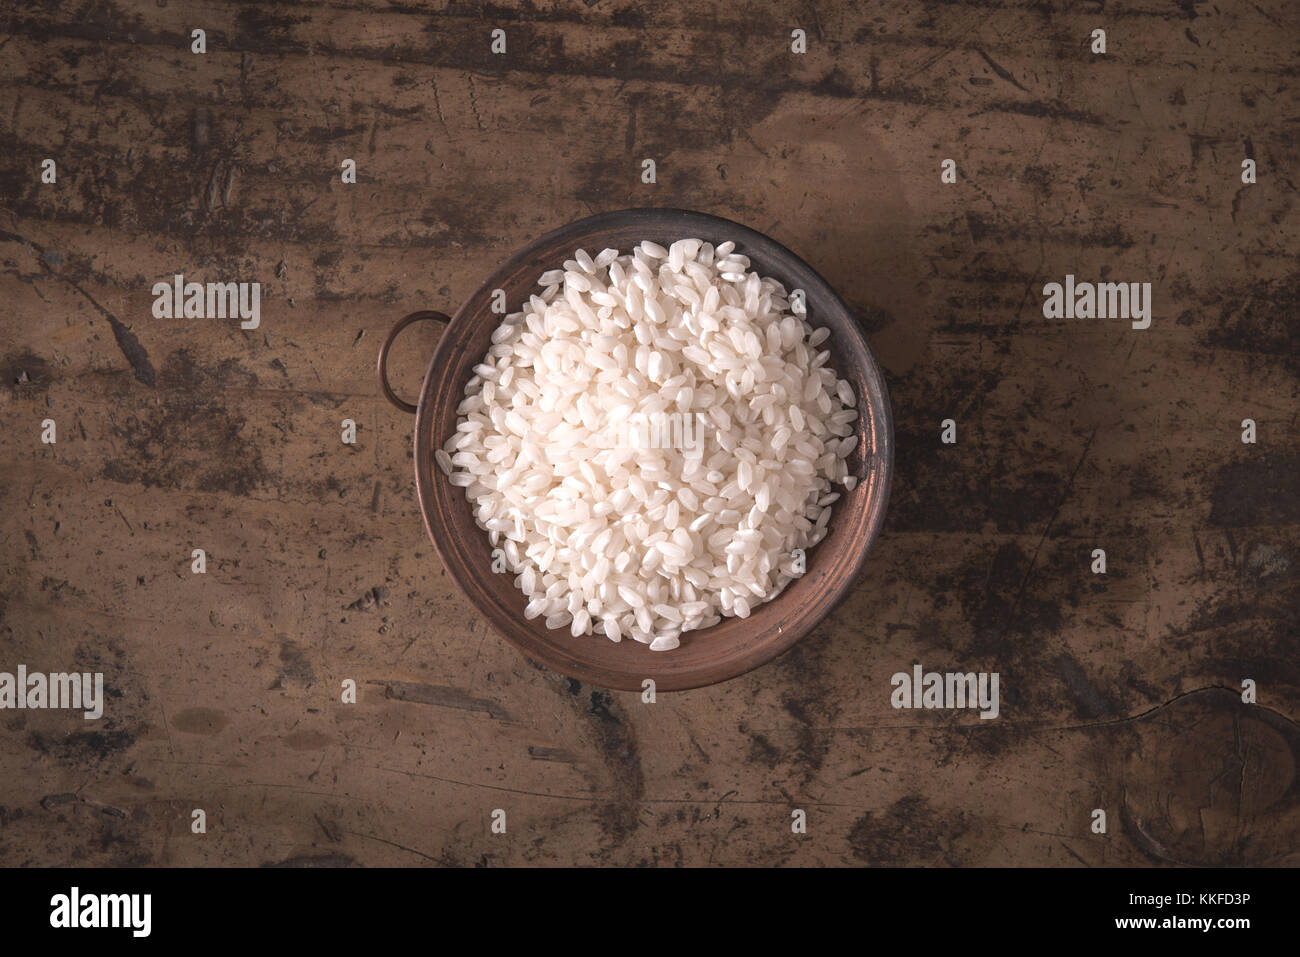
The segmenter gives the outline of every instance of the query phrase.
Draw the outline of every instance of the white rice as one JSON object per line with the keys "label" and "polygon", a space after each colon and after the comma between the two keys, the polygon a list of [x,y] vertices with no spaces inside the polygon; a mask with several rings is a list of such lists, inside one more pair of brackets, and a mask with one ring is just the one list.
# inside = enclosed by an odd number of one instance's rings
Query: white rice
{"label": "white rice", "polygon": [[618,642],[627,635],[657,651],[676,649],[683,633],[749,614],[799,575],[793,552],[814,546],[826,536],[833,502],[857,485],[844,460],[855,445],[856,395],[830,368],[826,328],[815,329],[793,310],[782,284],[756,274],[731,241],[715,247],[687,238],[667,248],[645,241],[625,255],[607,248],[594,258],[581,249],[560,268],[543,273],[523,311],[506,316],[465,390],[456,430],[434,457],[453,485],[463,487],[480,524],[528,601],[524,615],[580,636],[598,633]]}

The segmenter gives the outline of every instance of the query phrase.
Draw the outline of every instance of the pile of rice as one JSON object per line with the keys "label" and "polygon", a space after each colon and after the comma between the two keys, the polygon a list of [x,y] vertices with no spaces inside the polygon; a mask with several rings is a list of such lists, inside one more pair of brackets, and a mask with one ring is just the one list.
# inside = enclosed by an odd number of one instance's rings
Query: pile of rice
{"label": "pile of rice", "polygon": [[855,487],[844,460],[856,443],[855,392],[828,366],[827,329],[812,329],[779,281],[758,276],[730,241],[714,246],[688,238],[666,248],[644,241],[626,256],[607,248],[594,258],[581,249],[560,269],[545,272],[522,312],[506,316],[465,390],[456,431],[434,455],[453,485],[464,487],[478,521],[528,601],[524,615],[580,636],[598,632],[617,642],[627,635],[657,651],[676,649],[684,632],[711,626],[727,616],[748,617],[753,607],[778,595],[801,571],[793,553],[823,540],[838,491]]}

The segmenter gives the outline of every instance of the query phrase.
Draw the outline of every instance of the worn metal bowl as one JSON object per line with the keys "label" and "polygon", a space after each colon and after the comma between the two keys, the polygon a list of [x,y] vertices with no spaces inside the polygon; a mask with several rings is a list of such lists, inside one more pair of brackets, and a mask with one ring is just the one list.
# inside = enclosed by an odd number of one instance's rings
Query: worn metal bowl
{"label": "worn metal bowl", "polygon": [[[853,314],[825,280],[795,254],[763,234],[722,218],[685,210],[651,207],[599,214],[562,227],[538,239],[503,263],[450,318],[440,312],[418,311],[397,322],[379,352],[378,373],[382,391],[398,408],[415,413],[414,452],[416,487],[426,528],[447,570],[469,600],[497,630],[533,660],[567,676],[617,690],[641,690],[644,678],[654,679],[657,690],[680,690],[715,684],[749,671],[782,654],[814,628],[851,590],[883,522],[889,491],[894,447],[890,403],[882,373]],[[847,461],[859,484],[834,504],[827,538],[807,552],[807,571],[773,600],[756,605],[748,619],[726,618],[715,626],[683,634],[679,649],[658,653],[631,639],[616,643],[599,634],[574,639],[567,629],[547,630],[541,618],[524,619],[525,600],[509,573],[493,574],[488,534],[477,526],[463,488],[453,487],[434,462],[433,453],[456,430],[457,410],[474,367],[486,353],[501,316],[490,311],[493,290],[504,289],[510,311],[520,309],[543,271],[557,268],[580,247],[593,254],[609,246],[624,252],[645,239],[667,246],[681,238],[698,238],[716,245],[731,239],[758,273],[805,292],[809,324],[830,328],[831,367],[852,384],[858,396],[857,446]],[[428,319],[447,324],[431,358],[416,405],[397,398],[387,381],[386,360],[393,339],[407,324]]]}

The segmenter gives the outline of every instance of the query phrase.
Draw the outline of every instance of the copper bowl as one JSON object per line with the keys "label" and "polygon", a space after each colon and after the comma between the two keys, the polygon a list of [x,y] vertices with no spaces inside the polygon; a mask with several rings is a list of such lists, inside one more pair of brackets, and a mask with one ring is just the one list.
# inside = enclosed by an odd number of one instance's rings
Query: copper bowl
{"label": "copper bowl", "polygon": [[[710,685],[741,675],[781,655],[813,629],[851,590],[883,522],[889,493],[893,456],[892,416],[885,380],[860,328],[848,307],[821,276],[791,251],[763,234],[722,218],[687,210],[648,208],[598,214],[559,228],[518,251],[494,272],[452,317],[431,310],[414,313],[397,322],[381,347],[377,366],[382,391],[398,408],[415,413],[414,456],[416,487],[426,528],[447,570],[469,600],[497,630],[534,661],[570,677],[614,690],[642,690],[645,678],[653,679],[657,690],[680,690]],[[681,238],[698,238],[716,245],[731,239],[760,275],[780,280],[788,290],[804,289],[809,324],[830,327],[831,366],[852,384],[858,396],[857,446],[847,461],[859,484],[834,504],[827,537],[807,552],[807,571],[774,599],[754,606],[748,619],[728,618],[711,627],[683,634],[679,649],[658,653],[629,638],[615,644],[601,634],[575,638],[565,629],[546,629],[542,619],[524,619],[525,600],[509,573],[492,573],[488,534],[478,527],[463,489],[451,485],[432,455],[455,430],[464,390],[502,317],[490,310],[493,289],[505,290],[509,311],[519,310],[543,271],[559,267],[580,247],[594,255],[608,246],[626,252],[645,239],[666,246]],[[429,363],[416,406],[397,398],[387,381],[386,358],[393,339],[407,324],[426,319],[447,323]]]}

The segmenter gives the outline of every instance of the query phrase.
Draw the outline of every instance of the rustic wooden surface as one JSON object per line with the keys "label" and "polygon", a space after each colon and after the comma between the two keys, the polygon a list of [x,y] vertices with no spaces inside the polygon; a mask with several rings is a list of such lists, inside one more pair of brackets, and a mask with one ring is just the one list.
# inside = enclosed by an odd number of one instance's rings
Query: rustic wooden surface
{"label": "rustic wooden surface", "polygon": [[[586,864],[1107,864],[1300,862],[1300,442],[1296,180],[1300,19],[1289,0],[1177,0],[643,5],[625,0],[496,5],[340,0],[331,4],[91,2],[6,5],[0,49],[0,275],[2,354],[0,668],[104,670],[111,697],[101,723],[56,712],[0,712],[0,863],[239,865]],[[858,311],[891,381],[899,453],[887,527],[852,598],[785,658],[725,685],[642,702],[541,672],[490,631],[450,585],[421,528],[411,470],[411,420],[379,398],[371,370],[378,341],[397,317],[416,308],[453,309],[503,258],[541,232],[597,210],[665,204],[719,213],[767,232],[815,265]],[[1137,333],[1121,320],[1045,321],[1039,289],[1066,274],[1154,283],[1153,325]],[[888,676],[919,661],[928,668],[999,671],[1003,715],[892,710]],[[260,281],[268,298],[254,333],[225,320],[153,320],[151,283],[178,271],[191,279]],[[397,378],[413,395],[434,331],[413,331]],[[958,420],[958,445],[938,443],[940,419]],[[189,573],[190,548],[209,550],[208,574]],[[39,185],[39,162],[57,159],[59,183]],[[356,447],[338,441],[343,417],[360,423]],[[942,158],[957,159],[959,183],[939,185]],[[338,181],[342,158],[358,160],[358,185]],[[1108,575],[1088,572],[1093,547],[1108,551]],[[508,834],[488,833],[492,809],[508,810]],[[210,833],[190,833],[190,809],[206,809]],[[492,28],[507,30],[508,54],[488,53]],[[808,54],[789,53],[792,28],[808,30]],[[1259,682],[1259,704],[1239,702],[1242,678]],[[1107,809],[1109,833],[1090,834],[1091,809]],[[38,441],[44,417],[58,421],[58,445]],[[347,677],[362,689],[355,707],[338,703]],[[207,55],[189,52],[192,28],[207,29]],[[658,184],[639,182],[643,157],[657,159]],[[1244,417],[1258,420],[1259,444],[1239,441]],[[808,834],[791,834],[791,809],[808,811]],[[1240,183],[1244,157],[1258,161],[1259,183]],[[1088,50],[1095,27],[1107,29],[1108,54]]]}

